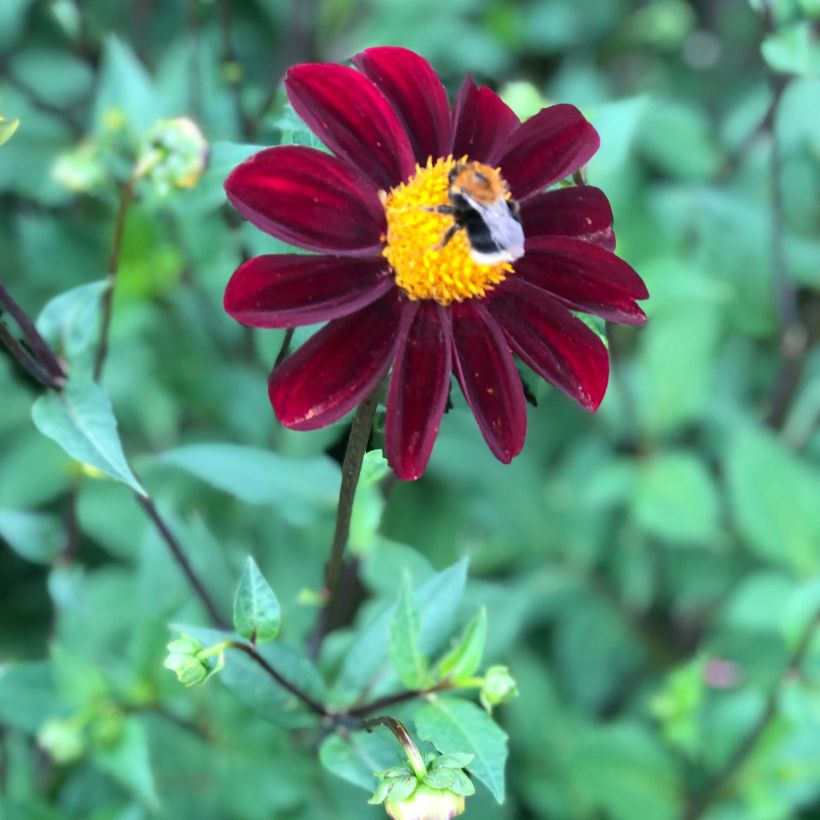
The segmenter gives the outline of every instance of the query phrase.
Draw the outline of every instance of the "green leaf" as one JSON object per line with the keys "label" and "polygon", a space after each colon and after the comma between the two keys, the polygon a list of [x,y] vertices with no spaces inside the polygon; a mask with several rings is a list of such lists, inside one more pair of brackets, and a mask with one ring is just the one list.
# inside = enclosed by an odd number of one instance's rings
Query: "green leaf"
{"label": "green leaf", "polygon": [[[648,432],[658,435],[674,431],[700,418],[713,398],[713,378],[716,350],[720,338],[721,316],[714,304],[715,295],[704,286],[700,287],[703,277],[697,278],[695,295],[669,299],[659,308],[660,299],[654,303],[652,318],[641,338],[641,350],[638,358],[640,369],[637,396],[642,425]],[[661,272],[667,277],[677,276],[677,269],[671,270],[665,268]],[[681,345],[680,339],[687,339],[687,345]]]}
{"label": "green leaf", "polygon": [[27,10],[34,0],[4,0],[0,5],[0,49],[8,49],[19,35],[25,25]]}
{"label": "green leaf", "polygon": [[382,450],[377,449],[366,452],[363,462],[359,482],[357,486],[357,490],[363,486],[367,486],[376,485],[390,474],[390,468]]}
{"label": "green leaf", "polygon": [[[723,604],[720,620],[723,631],[741,632],[745,637],[755,634],[777,636],[783,634],[791,612],[791,605],[800,586],[797,582],[782,571],[773,571],[768,569],[749,573],[732,589]],[[780,617],[772,618],[773,611],[779,613]],[[770,657],[767,662],[771,667],[772,661]]]}
{"label": "green leaf", "polygon": [[691,453],[682,451],[668,451],[654,455],[645,462],[639,471],[637,485],[632,497],[632,511],[638,523],[648,532],[673,543],[708,545],[719,533],[719,500],[714,480],[701,460]]}
{"label": "green leaf", "polygon": [[[369,695],[376,697],[398,689],[402,684],[388,662],[388,649],[390,642],[390,628],[396,609],[396,604],[386,606],[361,629],[348,650],[333,690],[333,701],[346,704],[356,700],[364,688],[370,686]],[[461,561],[415,587],[415,601],[421,615],[419,645],[424,655],[428,657],[440,650],[453,632],[466,580],[467,562]]]}
{"label": "green leaf", "polygon": [[97,281],[77,287],[61,294],[48,302],[37,318],[37,327],[44,338],[58,353],[66,357],[72,365],[72,373],[76,370],[75,364],[87,357],[89,361],[84,363],[90,366],[90,355],[99,331],[98,315],[102,296],[107,286],[106,281]]}
{"label": "green leaf", "polygon": [[319,139],[295,111],[290,103],[286,103],[280,115],[273,124],[281,133],[280,145],[303,145],[326,151],[326,148]]}
{"label": "green leaf", "polygon": [[816,549],[820,538],[820,480],[815,471],[788,450],[780,440],[768,432],[748,426],[738,432],[730,443],[726,456],[726,470],[731,508],[737,528],[750,548],[764,559],[789,566],[798,573],[813,576],[820,568],[820,555]]}
{"label": "green leaf", "polygon": [[507,757],[507,736],[485,711],[472,702],[457,698],[435,697],[429,704],[422,707],[415,715],[416,729],[421,739],[429,741],[442,753],[470,753],[475,756],[469,767],[472,774],[487,786],[499,804],[503,802],[505,794],[505,781],[504,770]]}
{"label": "green leaf", "polygon": [[681,786],[673,760],[656,738],[636,724],[601,726],[582,737],[578,749],[572,758],[570,771],[577,781],[576,789],[590,799],[598,811],[615,820],[632,820],[649,816],[654,820],[671,820],[680,816]]}
{"label": "green leaf", "polygon": [[410,689],[422,689],[428,680],[428,663],[419,646],[420,628],[420,619],[409,577],[405,575],[403,581],[396,610],[390,627],[390,658],[402,682]]}
{"label": "green leaf", "polygon": [[554,625],[553,648],[556,669],[563,680],[568,699],[591,712],[601,709],[640,670],[643,657],[642,646],[632,641],[632,634],[612,602],[601,596],[580,589],[573,597],[573,606],[561,606]]}
{"label": "green leaf", "polygon": [[396,594],[397,584],[406,572],[412,577],[416,585],[430,579],[435,573],[428,560],[418,551],[407,545],[394,542],[380,537],[376,540],[375,547],[363,559],[361,567],[362,578],[366,586],[375,594],[384,598],[391,598]]}
{"label": "green leaf", "polygon": [[56,517],[46,514],[0,509],[0,538],[6,541],[13,550],[28,560],[40,563],[48,563],[66,547],[66,537],[64,527]]}
{"label": "green leaf", "polygon": [[342,737],[337,734],[332,734],[323,741],[319,751],[320,761],[327,770],[344,780],[367,791],[372,791],[375,783],[374,773],[386,769],[395,764],[397,757],[397,745],[395,739],[386,732],[373,732],[357,731]]}
{"label": "green leaf", "polygon": [[61,392],[52,392],[39,397],[32,409],[32,419],[40,432],[57,442],[73,458],[98,470],[115,479],[124,483],[142,496],[147,494],[131,470],[123,453],[110,400],[106,392],[89,379],[70,380]]}
{"label": "green leaf", "polygon": [[499,90],[499,94],[505,103],[522,119],[527,119],[549,105],[542,93],[533,83],[524,80],[505,83]]}
{"label": "green leaf", "polygon": [[366,453],[352,508],[349,541],[349,548],[354,554],[362,555],[376,547],[379,539],[378,532],[381,524],[386,501],[379,482],[391,471],[380,449]]}
{"label": "green leaf", "polygon": [[97,766],[121,784],[152,810],[158,810],[159,802],[149,755],[148,739],[144,728],[136,718],[128,718],[123,722],[120,736],[112,743],[97,746],[94,752],[94,760]]}
{"label": "green leaf", "polygon": [[332,510],[337,500],[339,481],[339,467],[325,456],[306,459],[292,459],[259,448],[228,444],[197,444],[180,447],[166,452],[157,458],[158,463],[179,467],[215,487],[251,504],[274,504],[291,522],[300,523],[315,509]]}
{"label": "green leaf", "polygon": [[25,77],[36,83],[38,90],[38,98],[52,105],[68,108],[80,105],[92,89],[94,73],[86,60],[66,49],[33,44],[29,47],[10,55],[9,68],[11,74],[18,77]]}
{"label": "green leaf", "polygon": [[139,137],[157,118],[159,113],[156,101],[156,95],[150,75],[134,53],[130,46],[114,36],[109,36],[105,42],[94,107],[95,130],[99,135],[115,129],[116,118],[122,118],[134,138]]}
{"label": "green leaf", "polygon": [[482,607],[467,626],[459,641],[441,660],[438,665],[438,676],[440,680],[465,678],[471,676],[479,667],[483,655],[486,638],[487,615],[486,608]]}
{"label": "green leaf", "polygon": [[243,144],[224,141],[216,141],[210,146],[209,153],[208,165],[199,183],[192,193],[194,202],[202,212],[215,209],[225,202],[224,182],[229,173],[239,164],[252,155],[268,147],[263,145]]}
{"label": "green leaf", "polygon": [[447,768],[429,770],[423,778],[423,782],[432,788],[439,789],[449,789],[455,781],[455,770]]}
{"label": "green leaf", "polygon": [[0,665],[0,721],[7,726],[18,728],[33,734],[47,718],[66,714],[66,708],[60,699],[55,685],[51,664],[44,662],[30,662],[13,665],[5,664]]}
{"label": "green leaf", "polygon": [[638,132],[650,102],[648,97],[643,95],[605,103],[595,107],[590,113],[590,118],[601,138],[601,147],[590,162],[589,175],[594,184],[600,184],[599,179],[600,175],[610,175],[621,171],[628,158],[634,137]]}
{"label": "green leaf", "polygon": [[666,741],[689,756],[694,758],[698,751],[702,732],[700,713],[706,687],[704,676],[706,664],[704,657],[697,657],[684,665],[676,668],[667,674],[661,689],[654,695],[649,703],[649,707],[653,716],[661,725]]}
{"label": "green leaf", "polygon": [[438,768],[461,769],[468,767],[474,758],[474,755],[467,753],[450,753],[434,757],[431,763],[431,767],[435,769]]}
{"label": "green leaf", "polygon": [[761,47],[763,58],[773,71],[813,77],[820,75],[820,46],[809,21],[801,21],[781,28],[776,32],[766,37]]}
{"label": "green leaf", "polygon": [[278,636],[280,625],[280,609],[279,602],[273,590],[262,574],[253,558],[248,556],[246,567],[242,577],[234,600],[233,621],[237,632],[244,637],[259,642],[274,640]]}
{"label": "green leaf", "polygon": [[[228,649],[225,655],[225,665],[216,679],[229,689],[241,701],[259,715],[267,718],[279,725],[289,728],[314,727],[318,718],[295,696],[272,677],[257,663],[241,651]],[[279,642],[257,647],[257,651],[282,677],[317,701],[323,702],[326,696],[323,678],[311,660],[302,653]],[[205,646],[213,646],[225,640],[236,640],[236,635],[229,632],[186,625],[173,624],[173,630],[195,637]]]}
{"label": "green leaf", "polygon": [[0,146],[7,142],[15,132],[19,126],[20,122],[19,119],[15,119],[7,121],[0,117]]}
{"label": "green leaf", "polygon": [[719,161],[719,153],[711,132],[710,122],[704,110],[696,106],[678,102],[665,102],[656,100],[647,108],[637,135],[637,141],[644,154],[664,171],[680,179],[707,179],[716,171]]}

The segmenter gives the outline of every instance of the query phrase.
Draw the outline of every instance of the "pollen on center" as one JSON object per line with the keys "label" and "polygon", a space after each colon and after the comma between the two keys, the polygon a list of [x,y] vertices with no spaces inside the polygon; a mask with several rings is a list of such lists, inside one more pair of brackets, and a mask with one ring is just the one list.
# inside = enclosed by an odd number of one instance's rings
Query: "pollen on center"
{"label": "pollen on center", "polygon": [[448,205],[449,173],[456,163],[452,156],[434,161],[429,157],[426,166],[416,165],[416,172],[410,179],[382,195],[388,224],[383,253],[393,268],[396,282],[412,300],[432,299],[446,306],[453,302],[482,297],[514,271],[510,263],[480,264],[471,257],[471,246],[464,230],[458,230],[446,244],[442,244],[445,234],[454,225],[452,216],[434,212],[437,206]]}

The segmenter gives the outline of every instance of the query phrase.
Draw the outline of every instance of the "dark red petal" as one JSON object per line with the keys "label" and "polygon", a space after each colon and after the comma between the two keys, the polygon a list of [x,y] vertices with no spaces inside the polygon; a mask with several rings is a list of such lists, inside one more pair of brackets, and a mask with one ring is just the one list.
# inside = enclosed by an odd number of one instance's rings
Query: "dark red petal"
{"label": "dark red petal", "polygon": [[594,332],[565,308],[537,288],[512,276],[489,303],[489,311],[505,332],[514,352],[530,367],[543,378],[591,411],[597,409],[606,391],[609,373],[609,360],[607,348]]}
{"label": "dark red petal", "polygon": [[353,63],[377,85],[399,114],[413,146],[416,162],[424,165],[428,157],[436,158],[448,154],[450,138],[450,109],[446,91],[438,76],[426,60],[414,52],[401,47],[380,47],[368,49],[352,58]]}
{"label": "dark red petal", "polygon": [[528,198],[521,206],[521,220],[525,235],[529,239],[542,236],[568,236],[594,243],[610,251],[614,250],[615,239],[612,210],[606,197],[600,189],[590,186],[574,186],[546,191]]}
{"label": "dark red petal", "polygon": [[347,164],[324,152],[301,146],[283,146],[260,151],[236,167],[224,182],[227,196],[239,213],[258,227],[279,239],[309,250],[354,254],[377,253],[386,227],[384,210],[372,185]]}
{"label": "dark red petal", "polygon": [[333,321],[318,332],[271,373],[268,384],[270,399],[277,416],[283,425],[294,430],[313,430],[332,424],[350,411],[375,387],[390,365],[394,354],[400,319],[400,304],[394,288],[387,295],[361,311]]}
{"label": "dark red petal", "polygon": [[289,100],[300,117],[333,152],[357,166],[380,188],[387,190],[411,176],[415,167],[413,151],[407,134],[396,112],[382,93],[371,80],[353,68],[334,64],[303,64],[290,68],[284,81]]}
{"label": "dark red petal", "polygon": [[543,109],[525,122],[512,134],[502,147],[498,157],[494,156],[492,162],[500,166],[514,197],[522,200],[572,173],[586,163],[598,149],[600,142],[598,133],[574,105],[560,104]]}
{"label": "dark red petal", "polygon": [[507,139],[520,125],[520,120],[510,108],[489,88],[477,86],[469,75],[462,84],[455,101],[453,117],[453,140],[451,153],[457,159],[466,154],[470,159],[491,163]]}
{"label": "dark red petal", "polygon": [[252,327],[272,328],[291,327],[322,322],[352,313],[373,302],[395,285],[385,260],[377,258],[353,259],[346,257],[295,255],[263,255],[251,259],[242,264],[231,277],[225,292],[224,305],[226,312],[239,322]]}
{"label": "dark red petal", "polygon": [[429,459],[447,401],[452,367],[451,354],[452,340],[449,316],[441,306],[430,300],[418,303],[411,303],[405,308],[404,333],[399,343],[388,395],[385,434],[385,444],[388,461],[395,472],[402,480],[415,480],[423,474]]}
{"label": "dark red petal", "polygon": [[481,305],[472,301],[455,304],[452,309],[455,369],[465,398],[491,451],[501,462],[508,463],[522,449],[526,431],[526,407],[522,384],[507,342],[498,326]]}
{"label": "dark red petal", "polygon": [[540,237],[533,240],[527,240],[525,256],[516,262],[516,273],[529,282],[548,292],[573,309],[598,315],[611,321],[629,324],[644,324],[646,316],[634,301],[649,297],[646,287],[636,272],[624,260],[597,246],[579,239],[564,237]]}

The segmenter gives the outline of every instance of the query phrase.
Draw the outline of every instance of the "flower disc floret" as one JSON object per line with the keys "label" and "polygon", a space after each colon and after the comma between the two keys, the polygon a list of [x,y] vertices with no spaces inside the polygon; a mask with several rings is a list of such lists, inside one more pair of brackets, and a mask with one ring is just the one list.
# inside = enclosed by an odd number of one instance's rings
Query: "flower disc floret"
{"label": "flower disc floret", "polygon": [[[451,155],[434,161],[430,157],[424,167],[417,165],[415,174],[406,182],[390,190],[383,198],[387,222],[386,243],[383,254],[394,270],[396,283],[411,300],[432,299],[444,306],[465,300],[484,296],[514,271],[510,263],[479,264],[471,256],[471,248],[465,231],[459,230],[442,248],[442,239],[453,223],[452,216],[435,212],[435,207],[449,205],[449,174],[456,163]],[[465,156],[460,162],[469,161]]]}

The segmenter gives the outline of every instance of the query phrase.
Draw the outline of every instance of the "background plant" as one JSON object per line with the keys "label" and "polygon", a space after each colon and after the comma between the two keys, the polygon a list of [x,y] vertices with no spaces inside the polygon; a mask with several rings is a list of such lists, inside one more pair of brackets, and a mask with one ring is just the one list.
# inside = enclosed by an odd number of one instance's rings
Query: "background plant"
{"label": "background plant", "polygon": [[[820,553],[820,366],[817,349],[820,202],[817,4],[811,0],[460,2],[364,2],[8,0],[0,5],[0,125],[0,333],[8,354],[0,362],[0,711],[0,815],[12,817],[363,817],[377,770],[401,764],[395,742],[383,728],[344,739],[369,704],[404,721],[419,740],[442,737],[442,726],[469,725],[480,755],[467,766],[478,787],[467,809],[474,818],[810,818],[820,809],[817,618]],[[276,426],[262,384],[285,334],[245,332],[221,313],[222,290],[242,257],[282,247],[237,221],[221,194],[224,175],[256,146],[311,139],[284,104],[279,82],[286,64],[313,59],[340,59],[377,42],[407,45],[428,57],[453,89],[466,70],[497,87],[522,116],[564,99],[579,105],[601,133],[602,147],[587,171],[614,203],[619,252],[643,274],[652,293],[646,330],[618,328],[608,337],[616,368],[601,412],[589,417],[544,385],[536,385],[526,450],[509,468],[494,462],[456,393],[426,475],[412,486],[393,482],[376,452],[367,459],[353,515],[342,608],[314,663],[310,658],[348,425],[297,435]],[[156,160],[158,123],[186,116],[197,123],[209,148],[209,164],[193,188],[183,188],[186,168]],[[486,715],[477,703],[502,664],[512,669],[521,696]],[[450,638],[472,645],[467,666],[453,672]],[[457,681],[468,686],[429,700],[415,690],[448,689]],[[506,803],[498,806],[507,734]],[[441,703],[455,703],[457,721],[443,719]],[[106,345],[99,334],[113,293]],[[477,754],[458,736],[451,751]],[[185,161],[202,158],[186,141]]]}

